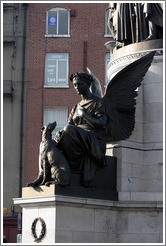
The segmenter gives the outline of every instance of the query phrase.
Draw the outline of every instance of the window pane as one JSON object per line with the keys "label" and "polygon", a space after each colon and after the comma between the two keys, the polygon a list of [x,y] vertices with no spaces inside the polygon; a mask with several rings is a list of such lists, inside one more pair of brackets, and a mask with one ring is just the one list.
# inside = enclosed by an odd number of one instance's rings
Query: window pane
{"label": "window pane", "polygon": [[8,80],[10,81],[12,77],[12,72],[11,68],[12,64],[11,63],[12,59],[11,59],[13,52],[13,47],[11,46],[4,46],[3,49],[4,49],[3,64],[4,64],[3,68],[4,76],[4,80]]}
{"label": "window pane", "polygon": [[48,34],[57,34],[57,11],[49,11],[48,14]]}
{"label": "window pane", "polygon": [[44,111],[44,125],[48,124],[46,123],[51,123],[55,121],[57,122],[57,125],[52,135],[53,137],[54,138],[57,131],[61,130],[67,123],[68,111],[66,107],[62,108],[64,107],[58,107],[54,108],[45,108]]}
{"label": "window pane", "polygon": [[110,57],[110,53],[106,53],[105,58],[105,83],[106,85],[109,81],[108,77],[107,76],[107,67],[111,59]]}
{"label": "window pane", "polygon": [[45,76],[45,84],[48,86],[54,86],[58,87],[58,86],[62,87],[68,85],[68,54],[64,53],[47,53],[46,56]]}
{"label": "window pane", "polygon": [[59,27],[58,31],[59,29],[58,34],[60,35],[64,34],[68,34],[68,11],[59,11]]}
{"label": "window pane", "polygon": [[106,10],[106,24],[105,22],[106,28],[106,35],[111,35],[112,36],[111,32],[108,26],[108,20],[109,10]]}
{"label": "window pane", "polygon": [[51,123],[55,121],[54,114],[53,115],[53,110],[51,109],[45,109],[44,112],[44,125],[48,124],[46,123]]}
{"label": "window pane", "polygon": [[51,58],[51,57],[48,56],[51,54],[47,54],[46,59],[46,70],[45,79],[45,83],[48,85],[55,85],[56,79],[56,60]]}
{"label": "window pane", "polygon": [[61,53],[51,53],[49,54],[52,59],[67,59],[67,54]]}
{"label": "window pane", "polygon": [[106,58],[107,66],[110,61],[110,53],[106,53]]}
{"label": "window pane", "polygon": [[66,83],[67,81],[67,62],[65,61],[59,61],[58,66],[58,82],[61,83]]}

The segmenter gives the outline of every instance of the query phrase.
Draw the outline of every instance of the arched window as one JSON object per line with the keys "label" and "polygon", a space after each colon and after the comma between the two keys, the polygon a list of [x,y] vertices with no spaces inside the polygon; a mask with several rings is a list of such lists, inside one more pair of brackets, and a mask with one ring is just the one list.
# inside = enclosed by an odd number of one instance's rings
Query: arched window
{"label": "arched window", "polygon": [[70,32],[69,28],[70,26],[70,11],[67,9],[60,7],[55,7],[48,10],[47,11],[46,32],[46,36],[69,36]]}

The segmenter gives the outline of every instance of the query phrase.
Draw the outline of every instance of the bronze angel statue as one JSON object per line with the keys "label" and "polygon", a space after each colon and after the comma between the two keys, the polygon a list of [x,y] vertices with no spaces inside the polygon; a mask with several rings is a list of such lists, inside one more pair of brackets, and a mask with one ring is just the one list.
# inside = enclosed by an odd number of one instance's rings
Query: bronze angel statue
{"label": "bronze angel statue", "polygon": [[[127,66],[114,76],[108,84],[103,96],[100,83],[90,70],[88,68],[88,73],[83,72],[79,72],[70,76],[70,79],[76,91],[81,97],[81,101],[74,106],[69,116],[67,125],[61,131],[57,133],[55,141],[57,147],[65,157],[70,167],[72,173],[78,173],[82,175],[82,179],[83,185],[89,187],[90,187],[95,176],[96,170],[106,166],[105,154],[106,150],[106,143],[112,141],[124,140],[130,137],[134,128],[135,122],[135,109],[137,93],[136,89],[140,86],[144,76],[151,64],[155,52],[151,52]],[[46,180],[41,183],[46,183]]]}

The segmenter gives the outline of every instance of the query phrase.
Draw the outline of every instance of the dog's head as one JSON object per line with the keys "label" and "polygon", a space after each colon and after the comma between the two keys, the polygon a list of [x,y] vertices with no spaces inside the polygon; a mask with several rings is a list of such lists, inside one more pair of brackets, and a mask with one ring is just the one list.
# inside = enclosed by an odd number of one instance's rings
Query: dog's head
{"label": "dog's head", "polygon": [[41,131],[44,133],[45,132],[52,132],[55,128],[57,124],[56,121],[52,123],[48,123],[47,125],[41,127]]}

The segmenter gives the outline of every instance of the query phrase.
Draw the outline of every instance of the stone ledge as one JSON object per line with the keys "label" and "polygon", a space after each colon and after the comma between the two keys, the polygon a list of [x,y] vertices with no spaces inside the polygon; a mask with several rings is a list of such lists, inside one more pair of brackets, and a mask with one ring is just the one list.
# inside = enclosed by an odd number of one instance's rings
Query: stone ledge
{"label": "stone ledge", "polygon": [[160,201],[111,201],[98,199],[84,198],[67,196],[55,195],[50,195],[48,196],[39,197],[19,198],[13,198],[14,204],[23,207],[51,206],[56,205],[68,205],[80,207],[100,207],[103,209],[138,209],[136,208],[143,209],[150,209],[150,208],[159,210],[160,208],[162,211],[163,203]]}
{"label": "stone ledge", "polygon": [[144,151],[152,151],[161,150],[162,152],[163,148],[163,142],[141,143],[136,142],[128,140],[123,140],[125,141],[119,141],[116,143],[107,143],[107,150],[111,149],[120,148],[127,148],[139,150]]}

